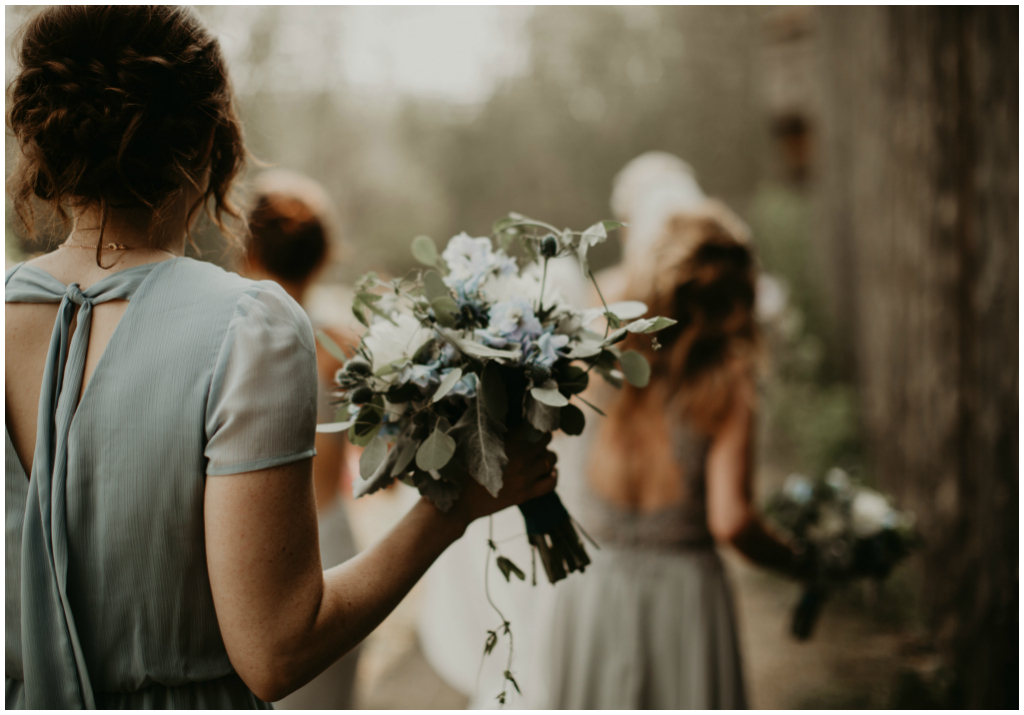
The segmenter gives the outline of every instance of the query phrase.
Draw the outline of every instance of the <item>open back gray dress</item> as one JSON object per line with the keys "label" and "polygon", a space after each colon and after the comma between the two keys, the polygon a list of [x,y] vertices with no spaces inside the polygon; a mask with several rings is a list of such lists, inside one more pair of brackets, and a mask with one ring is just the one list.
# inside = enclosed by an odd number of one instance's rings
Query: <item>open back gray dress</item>
{"label": "open back gray dress", "polygon": [[[207,571],[203,510],[206,475],[231,475],[276,466],[313,456],[316,414],[316,361],[312,330],[304,311],[274,283],[249,281],[207,263],[180,258],[118,271],[87,289],[65,285],[33,265],[19,264],[6,273],[5,301],[60,304],[45,368],[31,478],[26,473],[5,431],[5,691],[7,708],[266,708],[234,672],[220,634]],[[110,300],[130,301],[79,402],[93,305]],[[69,327],[77,311],[78,327],[69,338]]]}
{"label": "open back gray dress", "polygon": [[597,430],[590,424],[564,466],[575,465],[572,485],[566,484],[571,511],[602,548],[588,550],[593,559],[583,575],[573,575],[556,585],[554,596],[540,619],[536,662],[531,669],[532,706],[547,709],[739,709],[747,707],[731,592],[707,525],[705,467],[709,443],[682,422],[671,428],[675,453],[685,475],[684,501],[654,512],[639,513],[607,502],[591,489],[585,473],[588,448]]}

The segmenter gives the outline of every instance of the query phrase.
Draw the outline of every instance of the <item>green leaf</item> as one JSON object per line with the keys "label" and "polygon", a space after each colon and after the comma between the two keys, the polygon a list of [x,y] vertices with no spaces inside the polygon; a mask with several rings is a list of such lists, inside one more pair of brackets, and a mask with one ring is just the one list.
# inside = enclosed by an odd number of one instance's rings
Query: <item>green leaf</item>
{"label": "green leaf", "polygon": [[364,450],[359,460],[360,468],[360,475],[365,479],[371,478],[383,463],[387,457],[388,451],[387,444],[381,437],[374,437]]}
{"label": "green leaf", "polygon": [[609,305],[607,309],[623,321],[641,317],[647,313],[649,309],[647,305],[640,301],[619,301]]}
{"label": "green leaf", "polygon": [[349,430],[348,437],[350,442],[355,446],[364,447],[368,445],[371,440],[375,437],[380,430],[382,425],[379,421],[375,424],[369,426],[365,425],[363,426],[366,431],[361,431],[358,421]]}
{"label": "green leaf", "polygon": [[575,436],[581,435],[585,427],[586,421],[585,416],[579,408],[572,404],[568,404],[560,409],[560,428],[565,434]]}
{"label": "green leaf", "polygon": [[337,344],[324,330],[316,330],[316,339],[321,343],[331,356],[343,363],[348,359],[341,348]]}
{"label": "green leaf", "polygon": [[369,328],[369,323],[367,319],[360,303],[357,301],[352,304],[352,313],[361,324],[365,327]]}
{"label": "green leaf", "polygon": [[521,691],[512,674],[510,670],[505,670],[504,675],[505,679],[512,683],[518,693],[521,695]]}
{"label": "green leaf", "polygon": [[497,363],[491,361],[484,366],[481,376],[481,384],[479,394],[483,402],[484,408],[489,417],[500,424],[504,424],[507,413],[507,391],[502,377],[501,370]]}
{"label": "green leaf", "polygon": [[521,219],[521,217],[515,217],[510,215],[499,219],[493,224],[492,231],[495,234],[499,234],[516,225]]}
{"label": "green leaf", "polygon": [[676,324],[675,320],[659,316],[655,318],[636,320],[628,324],[625,328],[632,333],[653,333]]}
{"label": "green leaf", "polygon": [[355,418],[349,418],[351,419],[332,423],[324,423],[316,425],[316,431],[318,434],[327,433],[336,433],[345,431],[351,428],[355,422]]}
{"label": "green leaf", "polygon": [[586,371],[579,367],[574,365],[566,365],[556,371],[555,377],[558,383],[558,389],[564,393],[573,394],[578,394],[582,392],[588,387],[589,381],[589,377]]}
{"label": "green leaf", "polygon": [[420,446],[416,453],[416,464],[418,468],[424,471],[438,470],[449,462],[456,450],[456,443],[454,439],[436,427],[433,432]]}
{"label": "green leaf", "polygon": [[497,556],[497,566],[504,576],[507,582],[510,581],[511,574],[515,574],[521,581],[525,579],[525,573],[509,559],[504,556]]}
{"label": "green leaf", "polygon": [[389,476],[396,477],[406,472],[416,454],[419,444],[414,440],[409,438],[394,447],[397,452],[397,456]]}
{"label": "green leaf", "polygon": [[456,367],[443,378],[439,386],[432,397],[431,402],[435,403],[444,397],[456,384],[462,378],[462,372],[461,368]]}
{"label": "green leaf", "polygon": [[444,297],[451,298],[451,293],[440,274],[435,271],[428,271],[423,275],[424,289],[424,296],[430,301]]}
{"label": "green leaf", "polygon": [[548,433],[557,430],[559,425],[560,408],[548,405],[536,399],[531,395],[528,395],[526,399],[526,414],[527,420],[534,428],[543,433]]}
{"label": "green leaf", "polygon": [[644,356],[634,350],[630,350],[625,352],[620,356],[619,361],[624,375],[627,381],[632,385],[639,388],[645,387],[648,384],[650,376],[650,367]]}
{"label": "green leaf", "polygon": [[627,224],[612,220],[605,220],[601,222],[606,231],[610,231],[627,226]]}
{"label": "green leaf", "polygon": [[613,330],[618,330],[621,326],[622,322],[619,317],[614,313],[609,311],[604,314],[610,325]]}
{"label": "green leaf", "polygon": [[487,638],[485,642],[485,655],[489,655],[492,651],[496,645],[498,641],[498,636],[496,632],[491,630],[487,630],[488,634]]}
{"label": "green leaf", "polygon": [[543,387],[533,387],[530,392],[534,399],[547,405],[554,407],[563,407],[569,404],[567,399],[560,393],[556,387],[549,387],[550,382]]}
{"label": "green leaf", "polygon": [[454,428],[460,445],[465,456],[463,460],[474,478],[479,483],[496,498],[502,487],[504,470],[508,463],[502,434],[505,430],[504,425],[489,419],[485,410],[481,409],[479,399],[471,402],[469,407]]}
{"label": "green leaf", "polygon": [[448,296],[442,296],[431,301],[431,306],[433,309],[438,323],[445,327],[454,327],[459,314],[458,306],[452,298]]}
{"label": "green leaf", "polygon": [[355,421],[349,431],[349,439],[352,444],[362,447],[367,446],[380,429],[383,410],[383,398],[376,394],[371,402],[363,405],[359,410],[356,416]]}
{"label": "green leaf", "polygon": [[421,235],[414,238],[411,245],[411,249],[413,257],[422,264],[429,266],[436,266],[439,255],[436,245],[429,236]]}
{"label": "green leaf", "polygon": [[613,345],[622,340],[627,336],[628,332],[626,328],[620,328],[608,335],[608,336],[602,343],[603,346]]}

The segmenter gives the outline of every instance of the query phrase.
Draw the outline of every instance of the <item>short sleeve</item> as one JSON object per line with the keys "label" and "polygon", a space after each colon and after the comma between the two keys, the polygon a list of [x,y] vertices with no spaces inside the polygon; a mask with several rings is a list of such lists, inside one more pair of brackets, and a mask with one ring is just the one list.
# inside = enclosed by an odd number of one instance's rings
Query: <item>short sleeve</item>
{"label": "short sleeve", "polygon": [[317,377],[315,344],[309,319],[301,308],[276,284],[265,281],[256,284],[238,299],[222,345],[212,379],[206,413],[207,475],[227,475],[269,468],[313,456],[317,409]]}

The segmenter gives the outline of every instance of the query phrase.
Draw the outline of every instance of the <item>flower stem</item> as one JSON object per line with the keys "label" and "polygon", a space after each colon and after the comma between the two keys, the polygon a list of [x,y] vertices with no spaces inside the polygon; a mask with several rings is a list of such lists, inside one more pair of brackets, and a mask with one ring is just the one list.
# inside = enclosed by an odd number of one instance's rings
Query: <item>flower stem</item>
{"label": "flower stem", "polygon": [[538,304],[537,313],[540,314],[543,310],[543,299],[546,283],[546,278],[549,259],[545,257],[544,262],[542,278],[542,282],[540,290],[540,296]]}

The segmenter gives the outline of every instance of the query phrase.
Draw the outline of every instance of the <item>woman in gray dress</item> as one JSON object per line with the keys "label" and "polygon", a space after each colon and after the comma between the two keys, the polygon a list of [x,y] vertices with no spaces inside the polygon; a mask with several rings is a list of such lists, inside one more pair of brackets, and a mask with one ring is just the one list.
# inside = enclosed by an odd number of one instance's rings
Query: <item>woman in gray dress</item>
{"label": "woman in gray dress", "polygon": [[5,700],[7,708],[261,708],[297,689],[355,646],[384,619],[434,560],[474,519],[552,490],[554,457],[542,446],[510,445],[505,487],[496,500],[471,481],[449,514],[422,500],[373,548],[325,573],[321,567],[311,466],[316,420],[316,358],[311,324],[301,309],[277,284],[247,280],[182,256],[197,211],[210,204],[216,218],[234,212],[227,198],[245,153],[219,45],[188,10],[163,6],[74,6],[44,8],[24,28],[18,51],[19,68],[8,94],[8,122],[21,150],[8,186],[17,213],[30,224],[32,200],[71,212],[72,230],[57,251],[12,268],[5,276]]}
{"label": "woman in gray dress", "polygon": [[[275,281],[305,310],[310,288],[327,264],[333,245],[334,214],[329,197],[321,185],[307,176],[283,169],[275,169],[259,174],[254,181],[255,197],[249,216],[249,231],[240,272],[250,279]],[[345,435],[337,433],[317,433],[315,443],[317,454],[312,464],[322,566],[326,569],[340,564],[355,556],[357,552],[341,484],[350,484],[347,463],[349,448]],[[344,656],[309,683],[275,704],[277,709],[351,709],[359,651],[358,647]],[[336,408],[331,405],[330,393],[333,377],[342,364],[317,341],[318,400],[318,423],[334,422]],[[359,337],[337,327],[313,324],[323,331],[351,357],[352,347],[358,343]]]}
{"label": "woman in gray dress", "polygon": [[[641,351],[651,365],[650,384],[641,391],[626,384],[621,391],[596,383],[586,396],[608,414],[591,421],[580,441],[561,455],[572,473],[562,491],[572,498],[574,512],[601,546],[585,576],[560,583],[541,627],[546,633],[527,687],[537,688],[532,704],[546,708],[676,709],[743,708],[747,704],[730,589],[714,546],[727,542],[759,564],[799,576],[806,560],[765,530],[751,503],[757,345],[754,305],[755,266],[744,226],[726,207],[703,196],[684,163],[665,154],[643,156],[619,178],[618,213],[629,221],[624,263],[602,286],[610,286],[608,299],[645,301],[651,315],[669,316],[679,323],[657,334],[658,346],[645,336],[631,336],[619,347]],[[633,183],[639,195],[637,203],[622,211],[623,186]]]}

